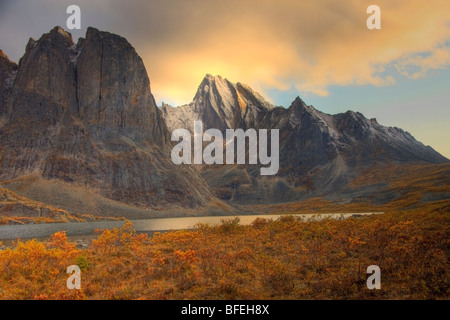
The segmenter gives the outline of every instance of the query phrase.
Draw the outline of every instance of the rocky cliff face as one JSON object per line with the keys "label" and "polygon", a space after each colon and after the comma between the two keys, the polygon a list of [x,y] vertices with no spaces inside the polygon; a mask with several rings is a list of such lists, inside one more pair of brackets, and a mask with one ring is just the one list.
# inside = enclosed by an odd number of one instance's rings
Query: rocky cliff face
{"label": "rocky cliff face", "polygon": [[[15,78],[18,68],[17,64],[9,60],[5,53],[0,49],[0,122],[2,117],[6,114],[6,99],[11,92],[12,84]],[[1,121],[0,124],[1,126]]]}
{"label": "rocky cliff face", "polygon": [[[227,165],[203,166],[201,172],[218,197],[236,203],[266,203],[287,201],[325,195],[346,199],[345,190],[351,180],[357,177],[361,170],[374,166],[383,166],[400,163],[418,164],[447,162],[448,160],[428,146],[425,146],[408,133],[398,128],[381,126],[375,119],[366,119],[361,113],[349,111],[343,114],[331,115],[320,112],[311,106],[307,106],[300,98],[295,99],[289,108],[275,107],[271,105],[247,86],[239,84],[235,85],[224,79],[207,75],[200,85],[194,100],[191,104],[177,108],[163,106],[162,111],[169,128],[191,128],[194,120],[202,120],[205,128],[218,128],[222,130],[229,128],[279,129],[280,143],[280,167],[278,175],[262,177],[257,165]],[[358,191],[352,193],[351,197],[358,196]]]}
{"label": "rocky cliff face", "polygon": [[8,89],[2,89],[0,116],[3,114],[0,130],[0,180],[4,181],[37,175],[49,180],[56,179],[87,187],[107,197],[130,204],[142,206],[165,207],[178,206],[195,207],[207,204],[213,197],[207,185],[194,169],[186,166],[175,166],[170,159],[169,134],[151,93],[148,76],[142,61],[133,48],[125,39],[119,36],[89,28],[85,38],[75,45],[70,34],[57,27],[37,41],[30,39],[25,54],[17,67],[4,56],[0,56],[0,77],[2,85]]}

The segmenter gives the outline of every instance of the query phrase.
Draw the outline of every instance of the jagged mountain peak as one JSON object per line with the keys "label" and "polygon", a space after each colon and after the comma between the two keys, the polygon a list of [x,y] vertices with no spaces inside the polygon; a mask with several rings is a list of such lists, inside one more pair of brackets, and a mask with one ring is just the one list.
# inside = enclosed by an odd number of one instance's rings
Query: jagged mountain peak
{"label": "jagged mountain peak", "polygon": [[17,69],[18,67],[18,66],[15,62],[11,61],[4,51],[2,50],[0,50],[0,73],[9,73],[13,70]]}
{"label": "jagged mountain peak", "polygon": [[52,55],[48,58],[51,60],[55,58],[54,56],[57,55],[62,59],[64,59],[63,56],[69,56],[75,48],[75,44],[72,35],[59,26],[56,26],[49,32],[43,35],[37,40],[31,37],[29,39],[25,51],[25,55],[19,60],[19,66],[26,62],[26,60],[31,57],[31,60],[38,59],[40,55],[42,60],[46,58],[42,55],[48,54]]}
{"label": "jagged mountain peak", "polygon": [[[88,26],[88,27],[86,31],[86,38],[88,38],[90,36],[97,34],[98,34],[102,31],[98,31],[100,30],[96,28],[91,26]],[[103,31],[103,33],[108,33],[105,31]]]}
{"label": "jagged mountain peak", "polygon": [[35,47],[37,42],[34,38],[30,37],[26,46],[25,52],[28,52]]}
{"label": "jagged mountain peak", "polygon": [[312,106],[305,103],[304,100],[297,96],[291,104],[288,109],[292,109],[295,112],[310,112],[308,113],[318,112],[323,113],[319,111]]}
{"label": "jagged mountain peak", "polygon": [[300,98],[300,96],[297,96],[294,100],[291,105],[294,106],[306,106],[306,104],[303,99]]}
{"label": "jagged mountain peak", "polygon": [[232,83],[225,78],[222,78],[220,75],[214,76],[210,74],[206,74],[200,84],[198,88],[195,96],[194,101],[203,99],[207,95],[214,95],[218,98],[231,94],[231,90],[233,90],[234,86]]}
{"label": "jagged mountain peak", "polygon": [[[364,169],[373,166],[381,166],[400,163],[417,164],[443,163],[450,161],[430,147],[425,146],[408,133],[399,128],[380,125],[375,119],[369,119],[359,112],[351,111],[332,115],[322,112],[307,104],[298,96],[288,108],[275,108],[260,112],[264,116],[252,127],[256,129],[278,129],[280,138],[279,145],[280,167],[276,177],[269,181],[263,180],[253,173],[257,172],[250,164],[232,169],[228,167],[213,168],[203,168],[203,173],[209,183],[219,190],[218,195],[222,199],[245,204],[252,203],[286,201],[324,195],[338,196],[343,192],[350,181]],[[252,177],[251,180],[244,177]]]}
{"label": "jagged mountain peak", "polygon": [[98,41],[100,37],[102,40],[106,39],[110,39],[117,42],[118,45],[125,45],[134,49],[127,39],[119,35],[106,31],[102,31],[94,27],[90,26],[87,29],[85,38],[82,40],[88,40],[86,41],[93,40]]}
{"label": "jagged mountain peak", "polygon": [[[307,145],[311,150],[305,152],[311,155],[311,159],[305,160],[306,154],[300,154],[285,162],[286,166],[291,166],[301,160],[298,164],[305,168],[311,168],[319,164],[324,165],[348,157],[348,162],[370,163],[374,161],[383,161],[387,159],[400,162],[439,163],[449,161],[445,157],[416,140],[411,134],[397,127],[387,127],[378,123],[376,119],[368,119],[360,112],[349,110],[343,113],[333,115],[322,112],[311,105],[307,105],[303,99],[297,96],[288,108],[275,107],[246,85],[239,83],[235,84],[220,76],[214,76],[207,74],[202,81],[192,103],[178,108],[163,106],[162,113],[169,129],[182,128],[192,129],[193,121],[200,120],[204,122],[204,128],[217,128],[222,131],[229,128],[276,128],[282,131],[284,136],[289,135],[293,138],[286,153],[302,152]],[[348,156],[352,152],[356,154],[353,158]],[[359,151],[348,151],[357,147]]]}
{"label": "jagged mountain peak", "polygon": [[66,38],[74,40],[73,39],[71,33],[67,31],[63,28],[59,26],[55,26],[50,32],[49,34],[54,36],[59,34]]}
{"label": "jagged mountain peak", "polygon": [[274,106],[263,98],[260,94],[250,88],[250,86],[240,83],[234,83],[219,75],[215,76],[210,74],[206,74],[199,86],[193,100],[190,104],[174,108],[167,106],[162,106],[161,109],[169,129],[173,130],[177,128],[192,128],[193,121],[200,120],[204,123],[205,128],[216,128],[222,131],[229,128],[246,128],[251,127],[261,120],[264,113],[274,108]]}
{"label": "jagged mountain peak", "polygon": [[[192,128],[193,120],[203,120],[204,128],[259,129],[278,129],[281,138],[279,142],[280,168],[274,180],[264,181],[255,174],[255,166],[245,165],[231,169],[227,166],[219,167],[203,167],[202,172],[209,184],[220,190],[216,193],[222,199],[245,203],[283,201],[320,195],[339,194],[360,171],[371,166],[399,163],[419,164],[448,162],[448,160],[430,147],[426,147],[407,132],[396,127],[387,127],[378,123],[376,119],[368,119],[361,112],[350,111],[333,115],[325,113],[306,103],[297,96],[288,108],[276,107],[268,103],[248,86],[239,83],[234,84],[221,77],[208,75],[203,80],[192,103],[178,108],[163,107],[163,115],[167,122],[169,128]],[[245,109],[240,107],[240,98],[247,104]]]}
{"label": "jagged mountain peak", "polygon": [[269,110],[273,108],[274,106],[263,98],[259,93],[255,91],[248,85],[240,82],[234,83],[230,81],[226,78],[219,75],[214,76],[208,73],[206,74],[198,88],[194,98],[194,102],[198,99],[203,99],[205,95],[215,96],[213,97],[223,103],[218,107],[226,107],[226,104],[231,105],[236,102],[240,108],[244,113],[248,106],[259,105],[265,109]]}
{"label": "jagged mountain peak", "polygon": [[224,78],[220,75],[213,75],[209,73],[207,73],[204,78],[204,80],[213,81],[217,80],[215,79],[222,80],[226,80],[228,79]]}
{"label": "jagged mountain peak", "polygon": [[200,96],[204,93],[208,93],[211,86],[212,84],[213,86],[216,81],[216,79],[219,80],[219,77],[212,76],[211,74],[206,74],[205,76],[198,87],[194,100],[199,96]]}
{"label": "jagged mountain peak", "polygon": [[0,49],[0,58],[3,59],[8,60],[6,61],[12,62],[3,50]]}
{"label": "jagged mountain peak", "polygon": [[[59,26],[55,26],[49,33],[42,35],[38,42],[47,41],[57,42],[62,43],[69,47],[73,46],[75,44],[72,35],[61,27]],[[34,41],[34,39],[30,37],[30,40]]]}

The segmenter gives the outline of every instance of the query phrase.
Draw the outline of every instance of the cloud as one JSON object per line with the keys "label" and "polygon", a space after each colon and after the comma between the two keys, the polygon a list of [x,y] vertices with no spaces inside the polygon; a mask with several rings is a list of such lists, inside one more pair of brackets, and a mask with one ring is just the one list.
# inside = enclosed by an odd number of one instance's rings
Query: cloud
{"label": "cloud", "polygon": [[450,64],[450,47],[441,46],[437,48],[433,51],[423,53],[419,53],[409,54],[405,56],[400,59],[394,64],[397,71],[401,74],[410,79],[418,80],[417,79],[425,77],[430,70],[443,69],[447,68]]}
{"label": "cloud", "polygon": [[[174,5],[163,12],[168,15],[163,21],[157,41],[149,41],[142,54],[148,68],[158,98],[170,97],[180,103],[190,102],[198,84],[205,73],[221,74],[231,80],[244,82],[262,91],[266,88],[276,88],[280,90],[287,90],[294,87],[303,94],[328,95],[329,86],[364,85],[385,86],[395,84],[395,78],[380,71],[385,67],[397,63],[399,72],[404,75],[406,65],[416,66],[419,71],[408,76],[414,79],[425,74],[429,70],[447,67],[448,63],[450,33],[449,22],[450,3],[446,1],[435,1],[431,4],[420,1],[377,1],[382,11],[382,30],[371,31],[366,28],[366,15],[367,1],[358,0],[337,2],[333,0],[311,1],[231,1],[190,1],[190,7]],[[185,12],[182,17],[172,18],[172,10]],[[417,56],[421,52],[428,52],[428,57]]]}
{"label": "cloud", "polygon": [[[401,75],[414,79],[425,76],[428,70],[446,68],[449,64],[450,22],[450,2],[446,0],[435,0],[431,2],[420,0],[397,1],[376,0],[381,9],[382,30],[367,30],[366,25],[368,1],[364,0],[312,0],[308,1],[288,0],[279,1],[265,0],[189,0],[120,1],[116,0],[97,1],[93,0],[78,0],[82,13],[82,24],[84,29],[89,25],[122,35],[129,40],[143,59],[150,77],[152,88],[156,98],[178,104],[190,102],[200,81],[206,73],[219,74],[231,80],[246,83],[263,93],[272,89],[285,90],[296,88],[301,94],[327,96],[329,86],[364,85],[385,86],[394,84],[396,75],[384,73],[387,68],[396,70]],[[48,24],[63,24],[66,16],[63,6],[71,1],[59,2],[45,0],[41,2],[17,0],[7,8],[11,13],[0,25],[3,35],[18,33],[8,29],[8,25],[20,20],[21,31],[48,32]],[[21,19],[25,11],[29,15],[39,7],[40,12],[51,7],[51,15],[39,17],[44,30],[40,30],[37,18]],[[22,48],[27,43],[24,38]]]}

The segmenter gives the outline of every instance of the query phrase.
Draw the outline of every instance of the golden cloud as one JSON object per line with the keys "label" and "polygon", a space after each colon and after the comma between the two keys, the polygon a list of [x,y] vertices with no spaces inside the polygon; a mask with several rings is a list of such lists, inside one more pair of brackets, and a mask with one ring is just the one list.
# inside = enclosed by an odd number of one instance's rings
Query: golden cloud
{"label": "golden cloud", "polygon": [[429,70],[445,68],[450,64],[450,2],[446,0],[423,1],[417,0],[398,1],[378,0],[374,2],[381,7],[382,30],[368,30],[366,26],[368,1],[362,0],[337,1],[333,0],[299,1],[239,0],[221,1],[207,1],[193,0],[188,2],[171,1],[170,7],[161,2],[160,6],[165,6],[157,26],[159,33],[157,39],[148,38],[145,45],[140,45],[139,51],[147,67],[157,99],[171,98],[179,104],[191,101],[197,86],[206,73],[219,74],[231,80],[245,82],[261,92],[266,88],[289,89],[293,86],[303,94],[327,95],[329,85],[367,85],[383,86],[395,83],[395,78],[390,75],[382,75],[385,68],[391,66],[402,75],[414,79],[424,76]]}

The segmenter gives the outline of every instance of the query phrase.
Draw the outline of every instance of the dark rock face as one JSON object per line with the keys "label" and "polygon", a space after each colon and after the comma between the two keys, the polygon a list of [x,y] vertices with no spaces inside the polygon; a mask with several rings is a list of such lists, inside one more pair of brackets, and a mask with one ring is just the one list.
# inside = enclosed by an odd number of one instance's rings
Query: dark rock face
{"label": "dark rock face", "polygon": [[[89,28],[86,37],[75,45],[70,34],[57,27],[37,41],[30,39],[24,56],[19,63],[18,72],[10,91],[2,90],[7,96],[4,104],[4,122],[0,128],[0,180],[8,180],[36,174],[48,179],[57,179],[86,186],[98,191],[104,196],[130,204],[159,207],[176,206],[194,207],[204,205],[214,198],[205,182],[192,167],[174,165],[170,158],[169,134],[151,93],[148,76],[142,61],[133,48],[125,39],[116,35]],[[0,57],[0,78],[9,77],[17,67]]]}
{"label": "dark rock face", "polygon": [[9,94],[17,72],[18,67],[17,64],[9,60],[5,53],[0,49],[0,117],[6,114],[6,99]]}
{"label": "dark rock face", "polygon": [[150,90],[150,85],[146,70],[141,59],[136,53],[134,49],[124,38],[88,27],[86,38],[78,49],[80,53],[77,62],[77,94],[80,118],[87,126],[94,140],[106,138],[110,135],[120,134],[140,143],[144,143],[149,140],[157,144],[164,144],[167,140],[164,126]]}
{"label": "dark rock face", "polygon": [[32,39],[28,43],[24,57],[20,60],[18,72],[9,96],[7,100],[6,125],[1,129],[2,155],[0,162],[2,179],[8,179],[20,176],[32,172],[44,163],[46,157],[58,138],[60,129],[58,125],[63,119],[66,110],[74,109],[74,104],[76,100],[74,79],[75,75],[74,67],[71,63],[69,49],[73,43],[71,37],[61,29],[54,28],[50,33],[45,35],[37,42]]}

